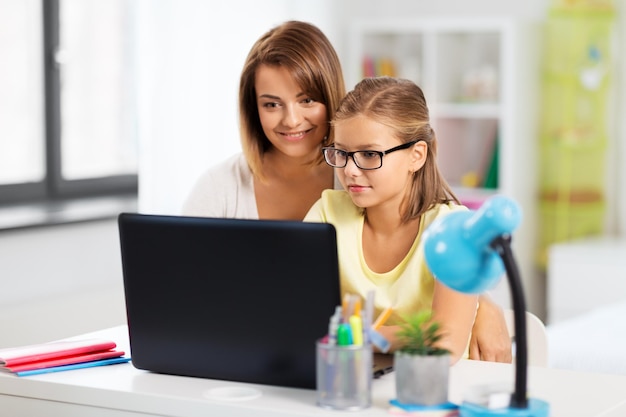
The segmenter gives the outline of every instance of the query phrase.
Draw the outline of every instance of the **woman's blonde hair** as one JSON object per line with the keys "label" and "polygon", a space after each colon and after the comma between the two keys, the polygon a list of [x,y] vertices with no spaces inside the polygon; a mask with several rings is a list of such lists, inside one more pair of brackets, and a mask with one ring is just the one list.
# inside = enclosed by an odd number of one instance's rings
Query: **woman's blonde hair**
{"label": "woman's blonde hair", "polygon": [[[331,120],[345,91],[342,69],[336,52],[330,42],[320,29],[309,23],[298,21],[288,21],[268,31],[256,41],[248,55],[241,74],[239,92],[239,116],[240,130],[243,152],[254,175],[262,179],[261,167],[263,155],[271,145],[263,131],[258,111],[255,83],[256,70],[261,65],[279,66],[288,70],[301,88],[315,100],[324,104],[327,110],[327,121]],[[332,143],[332,133],[329,125],[329,130],[322,146]],[[323,163],[321,151],[316,163]]]}
{"label": "woman's blonde hair", "polygon": [[361,115],[391,128],[396,136],[403,144],[415,140],[424,141],[427,145],[427,156],[424,165],[413,174],[411,187],[403,201],[401,217],[404,222],[418,217],[438,203],[460,203],[441,174],[436,163],[437,142],[435,133],[429,124],[429,110],[422,90],[413,81],[389,77],[364,78],[343,99],[332,121],[333,124]]}

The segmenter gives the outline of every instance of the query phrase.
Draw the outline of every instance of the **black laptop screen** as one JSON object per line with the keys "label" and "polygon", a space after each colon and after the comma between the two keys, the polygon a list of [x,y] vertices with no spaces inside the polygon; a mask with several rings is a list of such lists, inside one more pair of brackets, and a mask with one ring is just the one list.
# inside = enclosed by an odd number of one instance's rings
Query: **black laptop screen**
{"label": "black laptop screen", "polygon": [[122,213],[118,219],[132,362],[136,368],[162,373],[304,388],[315,388],[315,342],[327,332],[329,318],[340,301],[335,228],[329,224],[287,221],[202,218]]}

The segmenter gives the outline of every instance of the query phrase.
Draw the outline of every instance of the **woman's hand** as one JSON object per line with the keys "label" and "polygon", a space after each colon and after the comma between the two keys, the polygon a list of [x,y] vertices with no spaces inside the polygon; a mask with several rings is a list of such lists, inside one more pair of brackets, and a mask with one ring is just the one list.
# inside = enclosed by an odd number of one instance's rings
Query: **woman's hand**
{"label": "woman's hand", "polygon": [[479,297],[479,304],[472,332],[469,349],[469,358],[476,360],[511,363],[512,361],[511,339],[509,335],[503,313],[502,308],[498,305],[487,295],[484,294]]}

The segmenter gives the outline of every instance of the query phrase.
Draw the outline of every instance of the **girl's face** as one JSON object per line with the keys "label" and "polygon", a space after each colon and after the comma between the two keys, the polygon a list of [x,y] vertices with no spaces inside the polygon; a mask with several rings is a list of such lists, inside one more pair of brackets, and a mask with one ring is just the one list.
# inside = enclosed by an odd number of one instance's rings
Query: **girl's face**
{"label": "girl's face", "polygon": [[[395,210],[399,208],[404,196],[411,184],[413,173],[421,167],[425,160],[426,150],[424,142],[418,142],[407,149],[399,150],[382,156],[382,167],[372,170],[362,170],[356,166],[354,161],[350,156],[345,167],[336,169],[337,176],[344,188],[350,195],[355,205],[363,208],[372,209],[380,207],[388,207]],[[363,116],[357,116],[340,122],[335,125],[335,148],[350,152],[367,150],[378,151],[386,151],[402,144],[395,136],[392,128]]]}
{"label": "girl's face", "polygon": [[262,65],[257,70],[255,76],[255,87],[257,95],[257,103],[260,120],[264,133],[276,150],[290,157],[312,159],[319,157],[321,143],[328,132],[328,125],[326,105],[313,99],[297,84],[285,67]]}

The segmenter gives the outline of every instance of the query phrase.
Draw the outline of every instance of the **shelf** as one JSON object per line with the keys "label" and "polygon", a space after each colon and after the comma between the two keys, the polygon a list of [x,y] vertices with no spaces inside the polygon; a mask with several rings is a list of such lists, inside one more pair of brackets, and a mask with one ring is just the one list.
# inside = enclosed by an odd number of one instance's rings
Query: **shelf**
{"label": "shelf", "polygon": [[354,84],[364,76],[390,75],[411,79],[423,88],[430,111],[432,125],[438,139],[438,163],[442,173],[450,185],[457,187],[471,186],[462,192],[466,198],[482,199],[482,191],[495,192],[485,187],[488,176],[494,184],[500,184],[501,170],[496,168],[495,177],[488,175],[494,160],[494,154],[500,143],[509,140],[503,133],[511,131],[507,124],[505,107],[509,104],[502,74],[510,74],[510,63],[505,61],[506,51],[515,49],[510,45],[511,20],[505,19],[474,19],[440,18],[432,19],[357,20],[352,24],[350,34],[350,61],[348,82]]}
{"label": "shelf", "polygon": [[462,204],[472,210],[478,209],[486,199],[497,194],[497,190],[488,189],[482,188],[473,188],[458,186],[452,186],[453,191]]}

